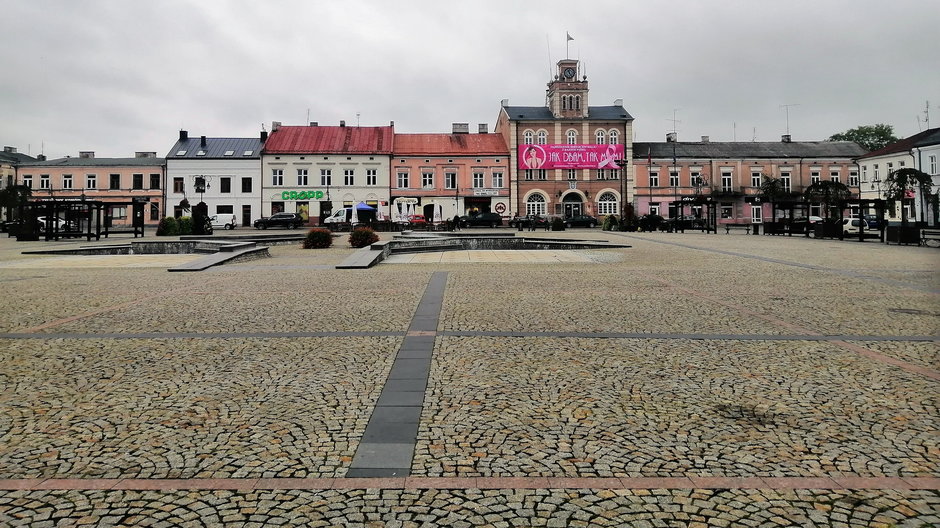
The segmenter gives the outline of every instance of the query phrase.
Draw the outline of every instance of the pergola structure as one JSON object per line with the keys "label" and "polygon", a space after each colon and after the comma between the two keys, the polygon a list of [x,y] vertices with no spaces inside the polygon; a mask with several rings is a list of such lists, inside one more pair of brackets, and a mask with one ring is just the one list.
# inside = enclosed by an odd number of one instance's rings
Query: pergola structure
{"label": "pergola structure", "polygon": [[[121,202],[90,200],[43,200],[31,201],[21,205],[19,209],[19,217],[23,222],[17,235],[17,240],[58,240],[62,238],[82,238],[99,240],[103,235],[106,239],[111,234],[125,233],[133,234],[135,238],[144,236],[144,207],[149,199],[136,197],[133,201]],[[116,228],[113,224],[112,210],[116,207],[129,207],[132,212],[132,224],[128,227],[123,225]],[[45,221],[41,223],[38,219],[42,217]],[[62,221],[57,223],[56,218]]]}
{"label": "pergola structure", "polygon": [[[674,227],[677,231],[687,229],[700,229],[706,232],[717,233],[717,208],[718,204],[711,196],[703,195],[697,195],[695,196],[686,196],[674,201],[668,203],[671,210],[677,211],[678,224]],[[698,206],[703,212],[702,221],[697,227],[684,220],[686,206],[691,214]]]}

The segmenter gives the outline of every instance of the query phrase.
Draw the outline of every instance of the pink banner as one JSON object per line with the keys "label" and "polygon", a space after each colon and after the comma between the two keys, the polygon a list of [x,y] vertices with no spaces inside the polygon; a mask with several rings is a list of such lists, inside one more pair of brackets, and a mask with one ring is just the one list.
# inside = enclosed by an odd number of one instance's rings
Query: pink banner
{"label": "pink banner", "polygon": [[518,169],[621,169],[619,162],[624,159],[624,144],[603,145],[583,144],[581,145],[554,144],[550,145],[518,145]]}

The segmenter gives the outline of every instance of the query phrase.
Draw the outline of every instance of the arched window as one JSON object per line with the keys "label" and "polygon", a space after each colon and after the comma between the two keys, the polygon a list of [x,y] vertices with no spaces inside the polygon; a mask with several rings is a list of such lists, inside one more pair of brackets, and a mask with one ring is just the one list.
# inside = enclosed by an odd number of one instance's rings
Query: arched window
{"label": "arched window", "polygon": [[618,144],[619,142],[619,131],[615,129],[611,129],[608,136],[609,138],[608,144]]}
{"label": "arched window", "polygon": [[545,197],[542,194],[534,193],[529,196],[526,202],[526,214],[533,215],[545,215],[547,210]]}
{"label": "arched window", "polygon": [[568,97],[566,96],[562,96],[561,98],[562,106],[562,110],[567,110],[568,108]]}
{"label": "arched window", "polygon": [[574,109],[576,110],[580,110],[581,108],[581,96],[580,95],[576,96],[575,95],[574,103],[575,101]]}
{"label": "arched window", "polygon": [[619,204],[616,195],[611,192],[605,192],[600,195],[597,204],[597,213],[603,215],[618,214],[619,210]]}
{"label": "arched window", "polygon": [[544,130],[539,130],[537,136],[537,144],[542,145],[548,144],[547,143],[547,132]]}
{"label": "arched window", "polygon": [[574,145],[572,144],[577,144],[577,132],[574,130],[569,130],[566,134],[567,140],[567,144]]}
{"label": "arched window", "polygon": [[595,136],[595,143],[600,145],[601,144],[606,144],[606,135],[604,130],[597,130]]}
{"label": "arched window", "polygon": [[533,132],[530,130],[526,130],[524,133],[524,144],[528,145],[533,144]]}

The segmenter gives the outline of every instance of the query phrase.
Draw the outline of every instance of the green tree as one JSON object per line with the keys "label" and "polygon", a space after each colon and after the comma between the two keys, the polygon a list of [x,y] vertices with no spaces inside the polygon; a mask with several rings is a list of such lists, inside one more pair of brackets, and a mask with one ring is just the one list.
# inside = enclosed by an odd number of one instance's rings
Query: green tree
{"label": "green tree", "polygon": [[771,204],[771,211],[774,210],[773,204],[786,196],[786,192],[782,182],[779,178],[775,178],[770,176],[762,175],[761,182],[757,195],[761,200],[763,202],[767,202]]}
{"label": "green tree", "polygon": [[830,220],[830,211],[833,206],[838,206],[841,201],[848,199],[851,195],[850,189],[844,184],[840,182],[825,180],[821,180],[810,185],[804,192],[804,197],[810,202],[822,204],[826,221]]}
{"label": "green tree", "polygon": [[870,151],[874,151],[899,140],[894,134],[892,125],[877,124],[875,125],[864,125],[830,136],[829,141],[853,141]]}
{"label": "green tree", "polygon": [[18,213],[15,214],[14,211],[18,211],[19,207],[27,202],[31,196],[31,189],[24,185],[14,185],[0,189],[0,207],[6,209],[6,215],[7,219],[13,219]]}
{"label": "green tree", "polygon": [[[900,201],[903,205],[903,200],[908,192],[919,191],[923,201],[929,196],[932,188],[932,180],[930,176],[919,170],[912,168],[903,168],[890,173],[884,182],[884,197],[887,203],[888,209],[894,209],[896,203]],[[901,211],[902,227],[907,225],[906,209],[902,204]]]}

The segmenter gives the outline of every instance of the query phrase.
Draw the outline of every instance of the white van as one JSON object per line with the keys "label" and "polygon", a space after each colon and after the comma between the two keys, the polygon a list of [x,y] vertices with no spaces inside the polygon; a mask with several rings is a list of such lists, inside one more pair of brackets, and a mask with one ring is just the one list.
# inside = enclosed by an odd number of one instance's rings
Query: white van
{"label": "white van", "polygon": [[237,220],[235,214],[217,214],[210,217],[211,224],[213,228],[223,228],[227,230],[234,229],[237,225]]}
{"label": "white van", "polygon": [[351,208],[344,208],[333,212],[331,216],[325,218],[323,221],[324,224],[339,224],[348,222],[351,218]]}

